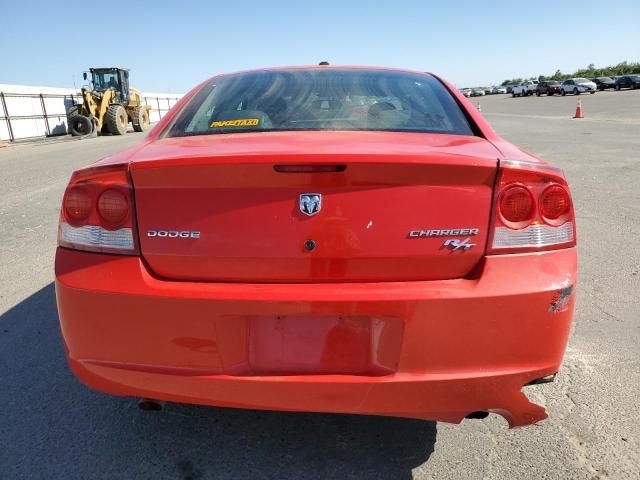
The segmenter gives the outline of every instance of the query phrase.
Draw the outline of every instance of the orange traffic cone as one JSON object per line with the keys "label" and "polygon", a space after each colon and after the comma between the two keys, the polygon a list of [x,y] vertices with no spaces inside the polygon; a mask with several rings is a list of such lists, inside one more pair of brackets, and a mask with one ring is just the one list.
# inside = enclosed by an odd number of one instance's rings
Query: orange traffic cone
{"label": "orange traffic cone", "polygon": [[477,104],[477,111],[480,112],[481,112],[481,106],[479,102]]}
{"label": "orange traffic cone", "polygon": [[583,116],[582,109],[581,100],[578,100],[575,114],[573,118],[584,118]]}

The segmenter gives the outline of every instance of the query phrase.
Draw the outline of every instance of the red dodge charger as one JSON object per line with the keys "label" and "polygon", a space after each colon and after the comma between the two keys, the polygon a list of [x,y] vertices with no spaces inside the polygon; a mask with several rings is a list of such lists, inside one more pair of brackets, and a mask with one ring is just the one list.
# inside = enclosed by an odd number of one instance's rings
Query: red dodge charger
{"label": "red dodge charger", "polygon": [[528,401],[521,387],[552,380],[559,370],[569,335],[574,305],[577,265],[574,209],[563,172],[501,139],[462,95],[444,80],[432,74],[377,68],[319,66],[257,70],[216,76],[193,89],[158,123],[141,144],[73,173],[62,202],[55,269],[58,310],[68,360],[75,375],[88,386],[104,392],[144,399],[258,409],[387,415],[452,422],[499,413],[515,428],[545,419],[545,409]]}

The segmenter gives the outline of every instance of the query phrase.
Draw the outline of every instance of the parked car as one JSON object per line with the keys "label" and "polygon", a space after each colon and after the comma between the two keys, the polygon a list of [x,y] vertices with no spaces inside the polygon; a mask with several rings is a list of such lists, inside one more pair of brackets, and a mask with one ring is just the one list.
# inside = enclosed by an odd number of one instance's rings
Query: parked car
{"label": "parked car", "polygon": [[527,96],[532,95],[535,91],[537,87],[538,81],[525,81],[513,87],[512,92],[513,97],[523,96]]}
{"label": "parked car", "polygon": [[480,96],[484,96],[485,94],[485,90],[482,88],[474,88],[472,91],[472,92],[471,96],[475,97]]}
{"label": "parked car", "polygon": [[486,95],[489,95],[493,93],[492,88],[493,87],[482,87],[483,90]]}
{"label": "parked car", "polygon": [[580,95],[582,93],[587,93],[594,94],[596,91],[596,84],[593,82],[585,78],[575,78],[571,79],[568,79],[562,82],[561,87],[561,93],[563,96],[569,93],[576,95]]}
{"label": "parked car", "polygon": [[507,88],[503,86],[496,86],[492,87],[492,93],[495,94],[506,94],[507,92]]}
{"label": "parked car", "polygon": [[597,78],[592,78],[591,81],[595,83],[598,90],[603,91],[610,88],[614,89],[616,85],[615,80],[609,77],[595,77]]}
{"label": "parked car", "polygon": [[472,95],[472,90],[469,88],[463,88],[461,91],[462,94],[466,97],[471,97]]}
{"label": "parked car", "polygon": [[513,87],[517,85],[518,84],[509,84],[505,86],[507,91],[506,93],[512,93],[512,91]]}
{"label": "parked car", "polygon": [[561,90],[560,81],[551,80],[549,81],[543,81],[539,82],[536,88],[536,95],[539,96],[546,93],[549,97],[557,93],[560,94]]}
{"label": "parked car", "polygon": [[[506,418],[510,427],[533,424],[547,417],[544,408],[529,401],[521,387],[551,381],[560,368],[572,324],[577,268],[575,216],[567,181],[560,170],[501,139],[470,103],[457,103],[451,86],[430,74],[398,70],[330,67],[263,69],[213,77],[185,96],[137,146],[74,172],[62,200],[55,265],[57,305],[66,354],[74,374],[88,386],[107,393],[144,398],[143,406],[157,408],[165,401],[257,409],[388,415],[453,422],[494,412]],[[374,99],[360,115],[345,117],[353,98]]]}
{"label": "parked car", "polygon": [[615,82],[615,89],[618,90],[625,88],[629,88],[633,89],[640,88],[640,74],[634,74],[632,75],[625,75],[618,78]]}

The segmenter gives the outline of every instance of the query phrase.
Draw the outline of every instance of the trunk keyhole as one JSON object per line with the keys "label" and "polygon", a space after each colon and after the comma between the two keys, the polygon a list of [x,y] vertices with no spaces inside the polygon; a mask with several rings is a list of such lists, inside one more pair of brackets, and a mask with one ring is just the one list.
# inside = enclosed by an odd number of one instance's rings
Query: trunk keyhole
{"label": "trunk keyhole", "polygon": [[304,244],[304,248],[308,251],[312,251],[316,248],[317,244],[315,240],[306,240]]}

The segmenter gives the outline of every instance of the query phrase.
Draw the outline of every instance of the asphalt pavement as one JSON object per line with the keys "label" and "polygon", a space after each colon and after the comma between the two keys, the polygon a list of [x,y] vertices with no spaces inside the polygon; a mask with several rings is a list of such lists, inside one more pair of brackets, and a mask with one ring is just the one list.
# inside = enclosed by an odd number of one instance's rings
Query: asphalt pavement
{"label": "asphalt pavement", "polygon": [[[169,404],[163,412],[140,412],[133,399],[112,397],[91,391],[76,381],[66,365],[57,320],[52,273],[60,199],[72,170],[141,141],[142,134],[79,140],[59,139],[0,148],[0,479],[385,479],[640,479],[640,246],[640,90],[565,97],[517,98],[499,95],[471,99],[502,136],[564,169],[571,185],[577,212],[580,272],[575,323],[563,367],[555,383],[524,389],[531,399],[546,406],[551,418],[533,426],[508,431],[505,420],[492,414],[487,420],[468,420],[459,425],[380,417],[251,411]],[[577,99],[582,100],[585,119],[572,119]]]}

